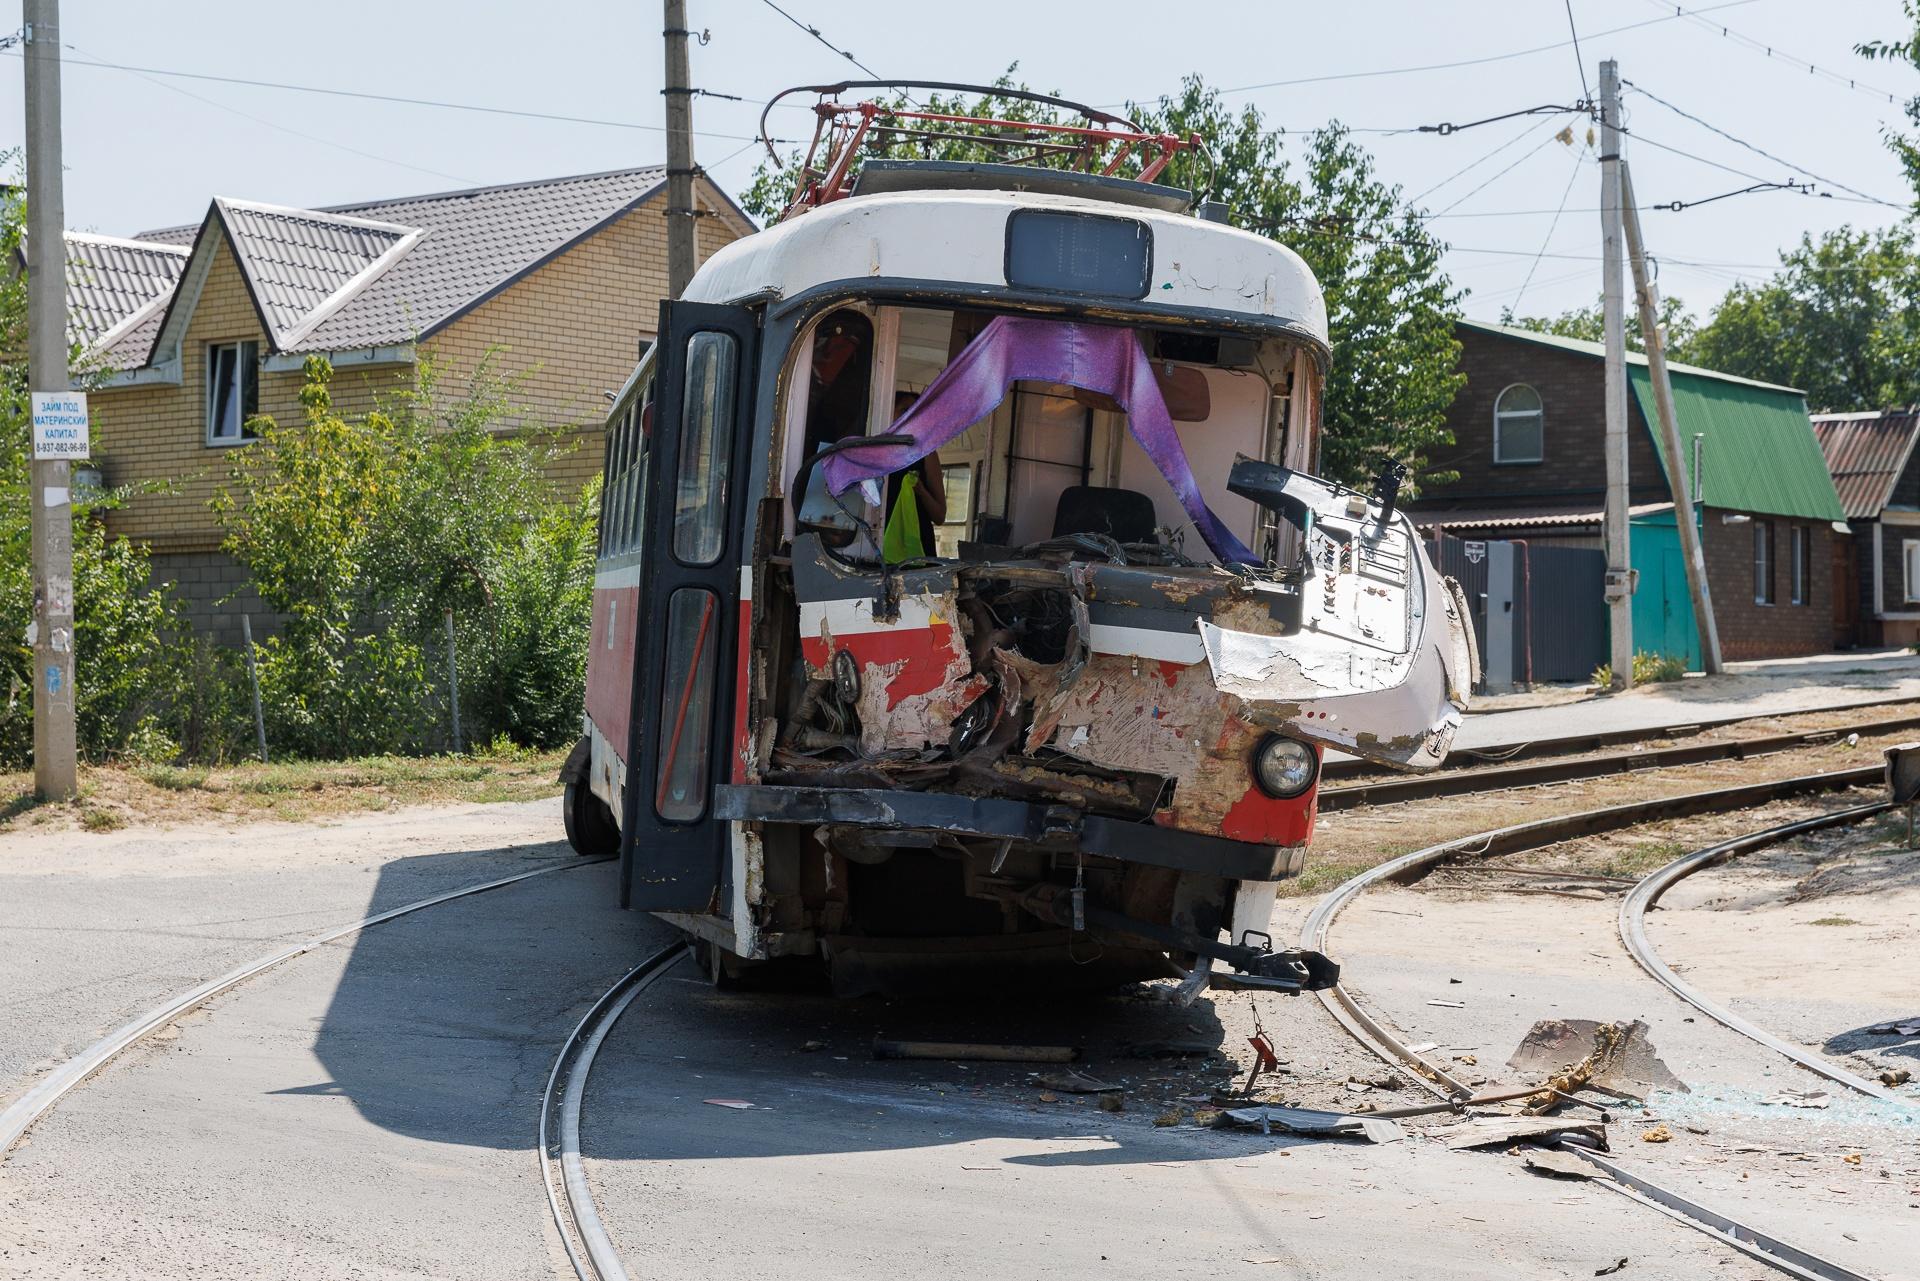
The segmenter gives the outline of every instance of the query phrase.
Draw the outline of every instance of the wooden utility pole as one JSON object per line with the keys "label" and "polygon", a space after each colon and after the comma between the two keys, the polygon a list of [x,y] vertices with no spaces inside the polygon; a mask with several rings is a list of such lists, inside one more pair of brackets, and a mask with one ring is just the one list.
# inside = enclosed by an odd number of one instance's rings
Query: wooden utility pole
{"label": "wooden utility pole", "polygon": [[[36,423],[29,483],[32,539],[32,685],[35,785],[42,798],[65,801],[77,794],[70,456],[46,456]],[[26,170],[28,193],[28,382],[32,393],[64,393],[70,390],[67,355],[58,0],[24,0]]]}
{"label": "wooden utility pole", "polygon": [[1649,272],[1629,167],[1623,160],[1621,172],[1626,238],[1645,343],[1651,384],[1685,568],[1706,675],[1722,672],[1721,652],[1687,470],[1678,429],[1665,350],[1666,335],[1659,324],[1659,294]]}
{"label": "wooden utility pole", "polygon": [[694,181],[697,172],[693,152],[691,96],[686,0],[664,0],[665,90],[668,162],[667,225],[669,297],[680,298],[696,268]]}
{"label": "wooden utility pole", "polygon": [[1623,690],[1632,686],[1633,646],[1631,604],[1633,585],[1629,535],[1628,429],[1621,235],[1619,100],[1617,63],[1608,59],[1600,67],[1603,254],[1603,320],[1605,340],[1605,384],[1604,388],[1606,489],[1604,529],[1607,566],[1605,593],[1609,609],[1611,688]]}

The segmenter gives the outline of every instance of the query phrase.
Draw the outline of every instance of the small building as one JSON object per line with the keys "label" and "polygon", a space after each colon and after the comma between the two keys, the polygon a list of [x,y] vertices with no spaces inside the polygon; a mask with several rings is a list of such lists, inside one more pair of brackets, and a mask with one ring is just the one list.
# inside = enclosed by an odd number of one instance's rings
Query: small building
{"label": "small building", "polygon": [[[1523,626],[1532,634],[1556,636],[1579,652],[1553,655],[1531,645],[1533,679],[1568,679],[1607,654],[1607,617],[1598,584],[1603,573],[1602,522],[1606,485],[1604,345],[1478,321],[1456,324],[1467,382],[1447,414],[1454,443],[1433,452],[1428,471],[1457,474],[1445,483],[1423,482],[1412,512],[1416,524],[1436,537],[1524,544],[1529,558],[1547,559],[1549,548],[1589,552],[1587,557],[1562,556],[1526,582]],[[1681,364],[1671,364],[1677,421],[1686,456],[1678,461],[1695,502],[1723,654],[1728,661],[1820,653],[1835,645],[1834,564],[1852,542],[1800,391]],[[1635,649],[1700,659],[1666,474],[1670,461],[1657,431],[1646,357],[1627,353],[1631,564],[1639,574],[1634,609]]]}
{"label": "small building", "polygon": [[1852,555],[1836,563],[1835,591],[1845,597],[1836,614],[1836,628],[1850,645],[1885,646],[1920,644],[1920,459],[1915,459],[1915,441],[1920,438],[1920,409],[1907,409],[1814,415],[1813,424],[1852,534]]}
{"label": "small building", "polygon": [[[553,478],[569,496],[602,467],[606,399],[622,385],[653,333],[666,284],[665,169],[658,166],[313,209],[216,197],[202,222],[120,238],[68,233],[67,261],[71,327],[99,377],[90,388],[95,464],[105,485],[133,487],[130,500],[107,516],[109,529],[148,545],[156,579],[173,581],[193,624],[230,642],[238,634],[240,609],[254,609],[241,567],[223,552],[209,502],[227,476],[230,451],[250,443],[246,421],[257,414],[297,423],[305,359],[324,354],[335,366],[334,403],[344,414],[364,413],[380,395],[406,386],[430,352],[440,363],[443,390],[460,395],[483,360],[513,379],[525,426],[558,431],[561,447]],[[755,227],[730,198],[703,177],[696,181],[696,242],[701,260]]]}

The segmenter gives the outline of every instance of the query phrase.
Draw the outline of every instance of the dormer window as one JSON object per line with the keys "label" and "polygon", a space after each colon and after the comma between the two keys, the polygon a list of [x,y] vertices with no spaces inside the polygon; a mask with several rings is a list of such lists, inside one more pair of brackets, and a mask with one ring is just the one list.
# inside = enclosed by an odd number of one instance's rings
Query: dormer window
{"label": "dormer window", "polygon": [[254,438],[245,424],[258,413],[258,343],[252,341],[208,345],[207,352],[206,443],[211,446],[243,443]]}
{"label": "dormer window", "polygon": [[1544,455],[1544,424],[1542,399],[1529,385],[1515,384],[1502,391],[1496,399],[1494,410],[1494,463],[1499,464],[1525,464],[1542,462]]}

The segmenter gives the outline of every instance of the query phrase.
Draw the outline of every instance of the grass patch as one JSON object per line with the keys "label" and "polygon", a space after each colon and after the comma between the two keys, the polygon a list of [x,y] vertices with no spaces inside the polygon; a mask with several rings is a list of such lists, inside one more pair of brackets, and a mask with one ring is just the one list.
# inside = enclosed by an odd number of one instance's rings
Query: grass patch
{"label": "grass patch", "polygon": [[1818,926],[1856,926],[1862,923],[1851,918],[1840,916],[1830,916],[1813,920],[1811,924]]}
{"label": "grass patch", "polygon": [[1692,847],[1675,840],[1660,840],[1613,847],[1607,850],[1607,856],[1595,869],[1600,875],[1640,878],[1689,852]]}
{"label": "grass patch", "polygon": [[226,824],[264,819],[300,822],[412,805],[526,802],[558,795],[557,776],[565,751],[533,752],[494,744],[482,756],[374,757],[345,761],[244,762],[217,767],[134,764],[82,767],[82,793],[79,805],[45,805],[35,797],[30,773],[0,776],[0,832],[33,823],[104,832],[129,825],[208,822]]}
{"label": "grass patch", "polygon": [[1385,860],[1385,856],[1378,861],[1315,860],[1310,852],[1301,876],[1280,883],[1279,896],[1284,897],[1300,897],[1323,893]]}
{"label": "grass patch", "polygon": [[118,830],[126,826],[126,820],[116,811],[90,806],[81,808],[79,815],[80,825],[87,831],[100,833]]}

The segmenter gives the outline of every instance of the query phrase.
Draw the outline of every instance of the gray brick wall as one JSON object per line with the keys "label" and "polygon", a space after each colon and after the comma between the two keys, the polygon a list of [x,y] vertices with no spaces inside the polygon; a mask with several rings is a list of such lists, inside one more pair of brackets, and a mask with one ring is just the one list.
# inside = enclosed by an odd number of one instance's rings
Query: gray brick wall
{"label": "gray brick wall", "polygon": [[261,638],[279,631],[279,619],[252,589],[244,568],[233,557],[218,551],[179,553],[154,553],[150,560],[153,581],[172,585],[183,614],[195,631],[208,637],[221,647],[238,647],[242,642],[242,614],[250,614],[255,638]]}

